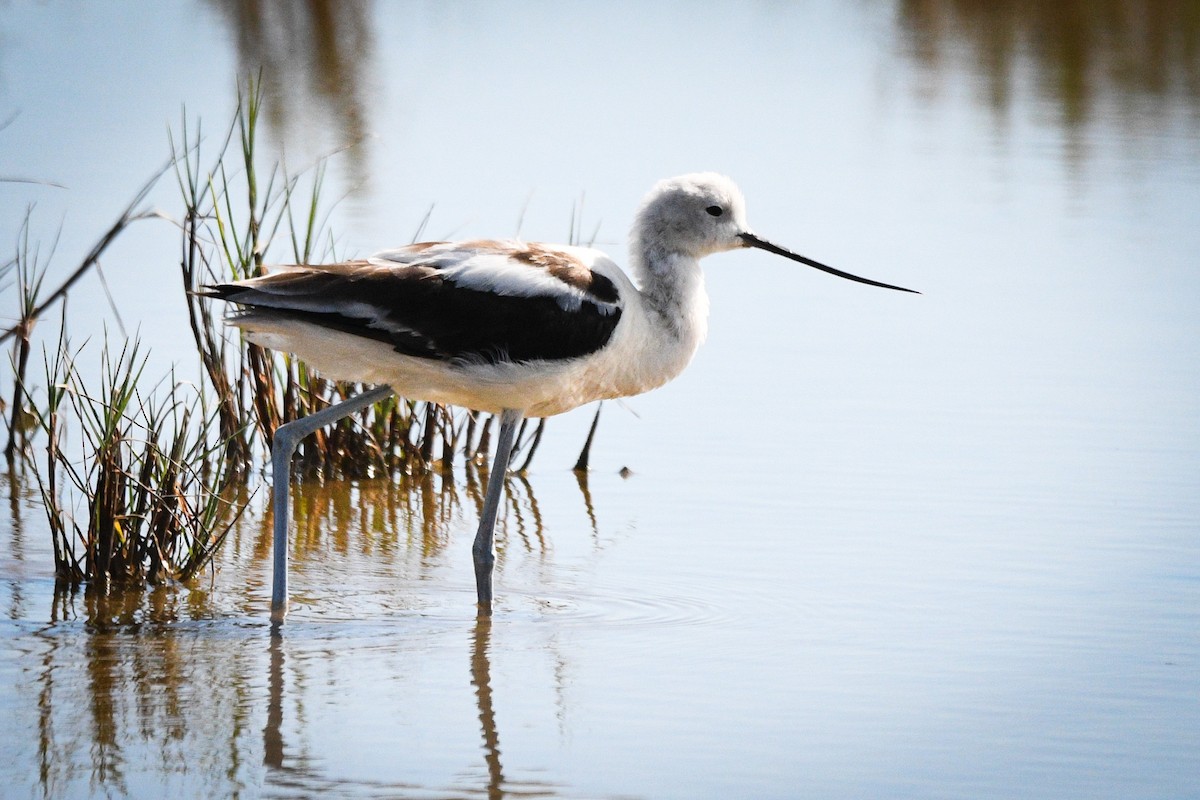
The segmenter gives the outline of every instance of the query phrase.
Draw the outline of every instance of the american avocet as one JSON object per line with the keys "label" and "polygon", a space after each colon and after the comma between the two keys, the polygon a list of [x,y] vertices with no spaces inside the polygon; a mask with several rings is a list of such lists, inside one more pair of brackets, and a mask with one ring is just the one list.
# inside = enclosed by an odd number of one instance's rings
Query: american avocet
{"label": "american avocet", "polygon": [[841,272],[760,238],[746,224],[743,195],[729,178],[705,172],[660,181],[643,200],[632,229],[629,255],[636,284],[604,253],[589,248],[508,241],[427,242],[391,250],[366,259],[319,266],[284,266],[265,276],[206,288],[208,294],[241,306],[230,320],[261,346],[296,354],[328,378],[381,385],[375,389],[277,429],[272,456],[275,513],[272,618],[282,622],[287,602],[287,504],[291,457],[300,438],[396,392],[410,399],[455,405],[500,415],[501,429],[473,550],[480,613],[490,614],[492,598],[493,531],[515,433],[522,418],[556,415],[593,401],[633,395],[657,388],[681,373],[706,335],[708,304],[699,259],[716,252],[756,247],[857,282],[907,292],[914,291]]}

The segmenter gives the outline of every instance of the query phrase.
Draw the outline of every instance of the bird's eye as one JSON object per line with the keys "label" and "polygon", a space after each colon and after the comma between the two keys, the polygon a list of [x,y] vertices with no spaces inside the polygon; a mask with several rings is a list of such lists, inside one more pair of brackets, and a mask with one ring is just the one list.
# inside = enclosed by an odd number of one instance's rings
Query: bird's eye
{"label": "bird's eye", "polygon": [[712,205],[705,209],[708,214],[714,217],[720,217],[724,212],[723,208],[717,205]]}

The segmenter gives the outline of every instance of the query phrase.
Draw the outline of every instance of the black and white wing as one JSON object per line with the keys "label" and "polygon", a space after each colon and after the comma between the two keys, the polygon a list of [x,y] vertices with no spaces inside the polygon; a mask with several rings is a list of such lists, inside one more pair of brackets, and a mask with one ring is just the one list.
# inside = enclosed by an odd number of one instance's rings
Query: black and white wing
{"label": "black and white wing", "polygon": [[267,276],[204,288],[206,294],[241,305],[234,322],[253,331],[255,320],[290,319],[387,343],[403,355],[450,362],[495,363],[569,359],[597,351],[608,342],[621,317],[622,301],[618,284],[592,267],[597,251],[488,240],[458,243],[437,242],[417,244],[382,253],[372,258],[330,265],[285,267]]}

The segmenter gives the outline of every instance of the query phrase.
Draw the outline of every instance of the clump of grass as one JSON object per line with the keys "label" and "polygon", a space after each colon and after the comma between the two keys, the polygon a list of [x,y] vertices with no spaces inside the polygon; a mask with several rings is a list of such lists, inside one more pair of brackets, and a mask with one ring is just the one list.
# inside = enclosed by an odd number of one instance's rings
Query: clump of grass
{"label": "clump of grass", "polygon": [[[133,584],[191,580],[206,566],[241,511],[222,496],[232,479],[224,456],[208,439],[213,417],[205,417],[199,397],[185,398],[187,387],[174,382],[159,400],[137,388],[145,365],[136,340],[113,354],[106,342],[101,355],[100,375],[95,389],[84,383],[62,339],[53,360],[47,359],[47,399],[42,424],[46,434],[46,467],[36,472],[54,542],[56,576],[69,583]],[[61,440],[67,417],[79,422],[81,459],[71,459]],[[87,509],[81,514],[71,512],[80,505]]]}
{"label": "clump of grass", "polygon": [[[53,536],[56,574],[71,585],[90,580],[99,585],[188,581],[207,565],[245,505],[224,500],[231,488],[243,485],[261,469],[278,427],[363,391],[364,386],[326,381],[293,356],[261,349],[222,324],[201,286],[260,275],[277,249],[288,254],[270,260],[300,264],[337,257],[324,198],[324,161],[301,179],[279,165],[259,170],[256,139],[262,103],[261,83],[251,82],[239,93],[238,110],[205,168],[199,124],[190,131],[185,114],[179,141],[170,140],[175,157],[146,184],[65,281],[43,298],[45,265],[37,248],[30,246],[29,215],[19,231],[16,256],[0,265],[0,283],[14,274],[19,296],[17,322],[0,335],[0,343],[14,337],[12,402],[6,451],[11,469],[18,452],[33,466]],[[98,382],[84,382],[66,343],[66,299],[73,284],[98,266],[100,256],[135,221],[164,215],[139,209],[160,176],[173,168],[182,200],[180,267],[188,320],[204,378],[201,388],[171,380],[145,389],[139,342],[102,347]],[[486,472],[495,418],[393,396],[308,438],[297,450],[295,471],[304,477],[351,478],[439,473],[449,477],[461,461],[471,487],[480,471]],[[45,361],[46,390],[40,405],[25,381],[34,328],[52,304],[64,301],[59,344]],[[512,457],[519,473],[529,468],[542,438],[545,420],[523,422]],[[30,422],[46,436],[44,462],[35,458],[26,435]],[[571,237],[579,239],[578,219],[572,211]],[[69,427],[80,441],[64,445]],[[579,463],[586,469],[586,446]]]}
{"label": "clump of grass", "polygon": [[[95,388],[85,385],[66,346],[67,299],[73,286],[94,269],[98,274],[100,257],[134,222],[160,215],[139,208],[169,165],[148,180],[74,270],[53,291],[43,291],[49,258],[30,242],[31,214],[27,213],[19,230],[15,256],[1,267],[5,278],[14,273],[18,304],[16,323],[0,335],[0,342],[13,338],[13,391],[6,452],[10,470],[16,468],[16,455],[24,455],[23,465],[31,464],[41,491],[53,541],[56,576],[72,586],[87,580],[98,586],[189,580],[208,564],[240,509],[221,499],[231,480],[226,461],[214,455],[212,425],[201,397],[175,381],[159,400],[159,385],[147,392],[137,386],[145,361],[138,358],[138,343],[125,344],[114,359],[106,343],[101,356],[100,378]],[[46,395],[39,405],[26,377],[35,326],[54,303],[63,303],[58,346],[46,362]],[[34,458],[27,433],[38,428],[47,436],[44,467]],[[77,425],[79,441],[64,445],[66,428]]]}
{"label": "clump of grass", "polygon": [[[293,356],[264,350],[225,328],[200,290],[204,285],[262,275],[268,253],[287,247],[286,255],[272,258],[278,263],[306,264],[318,258],[336,260],[334,242],[327,232],[328,211],[324,210],[324,161],[313,168],[306,185],[277,165],[262,173],[256,161],[256,135],[262,102],[261,85],[252,81],[240,93],[236,119],[224,136],[209,169],[202,166],[201,136],[190,133],[185,118],[174,169],[184,205],[181,270],[192,334],[211,390],[232,471],[246,475],[260,467],[278,427],[365,390],[361,385],[326,381]],[[468,470],[487,462],[493,420],[488,416],[392,397],[307,438],[297,450],[294,472],[307,477],[353,478],[435,471],[449,473],[460,458]],[[517,450],[526,453],[521,469],[528,467],[540,441],[544,420],[519,437]],[[230,336],[238,336],[237,347],[231,346]]]}

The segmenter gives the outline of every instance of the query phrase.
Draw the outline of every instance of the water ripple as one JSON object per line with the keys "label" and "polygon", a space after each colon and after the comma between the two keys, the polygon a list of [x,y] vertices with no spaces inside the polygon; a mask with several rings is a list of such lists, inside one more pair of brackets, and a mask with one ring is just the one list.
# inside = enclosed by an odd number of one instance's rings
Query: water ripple
{"label": "water ripple", "polygon": [[721,607],[700,597],[666,591],[647,593],[643,588],[635,591],[598,588],[591,588],[582,591],[540,592],[528,594],[509,595],[499,613],[527,614],[537,620],[592,626],[601,625],[623,627],[689,627],[720,624],[729,618]]}

